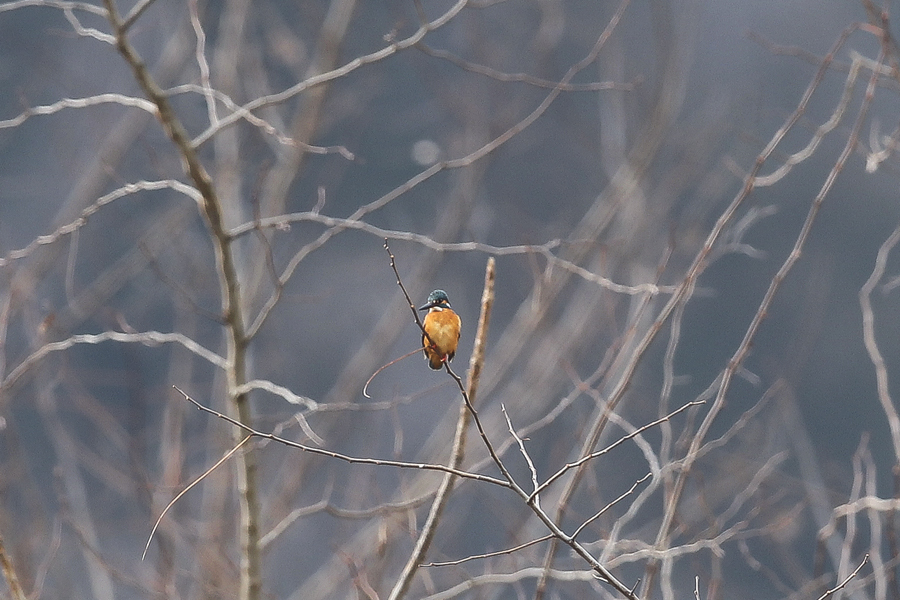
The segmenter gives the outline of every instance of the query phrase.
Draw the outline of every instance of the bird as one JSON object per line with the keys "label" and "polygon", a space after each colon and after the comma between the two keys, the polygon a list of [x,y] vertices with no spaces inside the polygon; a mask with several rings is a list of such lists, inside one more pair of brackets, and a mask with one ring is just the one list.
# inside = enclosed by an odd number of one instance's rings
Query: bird
{"label": "bird", "polygon": [[424,356],[432,370],[440,370],[445,361],[450,362],[455,355],[460,336],[461,326],[461,319],[451,308],[448,296],[444,290],[436,289],[429,294],[426,304],[418,309],[428,311],[423,322],[423,327],[427,335],[423,335]]}

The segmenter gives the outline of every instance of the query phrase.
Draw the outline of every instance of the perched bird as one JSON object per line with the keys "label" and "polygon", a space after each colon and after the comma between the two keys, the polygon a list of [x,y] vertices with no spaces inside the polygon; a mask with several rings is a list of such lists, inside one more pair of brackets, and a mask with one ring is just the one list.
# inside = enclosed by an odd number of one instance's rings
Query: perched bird
{"label": "perched bird", "polygon": [[428,296],[427,303],[418,310],[429,310],[424,319],[423,324],[427,336],[423,335],[424,355],[431,369],[436,370],[441,369],[443,362],[453,360],[460,336],[461,324],[460,318],[451,308],[448,296],[444,290],[435,290]]}

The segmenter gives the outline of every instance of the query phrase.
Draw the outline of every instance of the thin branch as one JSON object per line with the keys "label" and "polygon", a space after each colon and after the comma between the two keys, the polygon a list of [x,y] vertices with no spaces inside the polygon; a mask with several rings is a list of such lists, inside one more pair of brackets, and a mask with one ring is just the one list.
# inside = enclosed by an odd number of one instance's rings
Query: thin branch
{"label": "thin branch", "polygon": [[594,521],[610,510],[614,506],[627,497],[633,494],[637,487],[651,477],[654,474],[651,472],[634,482],[631,487],[616,498],[610,502],[591,517],[586,520],[573,532],[572,537],[574,538],[578,536],[581,531]]}
{"label": "thin branch", "polygon": [[509,432],[516,442],[522,455],[525,460],[531,474],[532,482],[532,492],[536,506],[540,507],[539,497],[536,492],[539,485],[537,471],[531,458],[525,447],[523,439],[516,433],[508,414],[505,405],[501,404],[501,411],[506,421]]}
{"label": "thin branch", "polygon": [[231,229],[228,234],[235,238],[248,234],[257,228],[271,228],[286,230],[291,223],[306,222],[315,222],[329,227],[359,230],[381,238],[414,242],[437,252],[467,252],[474,251],[495,256],[504,256],[529,253],[537,253],[545,257],[552,265],[560,267],[588,281],[594,282],[611,291],[628,295],[649,294],[653,296],[674,291],[674,286],[661,286],[651,283],[644,283],[631,286],[617,283],[553,254],[552,250],[563,245],[564,241],[556,239],[537,245],[495,246],[479,242],[439,242],[428,236],[407,231],[383,229],[358,219],[330,217],[313,210],[308,212],[294,213],[263,218],[257,222],[245,223]]}
{"label": "thin branch", "polygon": [[518,551],[554,538],[551,533],[546,535],[529,541],[507,549],[476,555],[467,556],[463,558],[449,561],[434,562],[421,565],[423,567],[435,567],[454,566],[468,562],[500,556],[512,554]]}
{"label": "thin branch", "polygon": [[[773,526],[764,527],[754,530],[747,530],[749,523],[741,520],[712,538],[700,539],[680,545],[670,547],[666,549],[657,549],[640,540],[628,540],[619,543],[617,549],[619,551],[615,558],[610,560],[609,564],[613,566],[644,561],[651,559],[671,562],[680,557],[698,553],[705,550],[710,551],[720,556],[726,556],[722,545],[733,540],[757,536],[763,532],[770,532]],[[623,550],[628,546],[636,547],[636,550],[628,551]]]}
{"label": "thin branch", "polygon": [[35,237],[29,244],[22,248],[8,252],[4,257],[0,258],[0,267],[4,267],[17,260],[27,257],[40,247],[53,244],[65,235],[70,235],[86,225],[88,219],[106,205],[127,196],[146,191],[155,191],[165,189],[171,189],[183,194],[196,201],[200,200],[200,194],[196,189],[184,183],[169,179],[170,180],[147,181],[143,180],[124,185],[102,196],[82,210],[78,218],[71,222],[61,226],[51,233]]}
{"label": "thin branch", "polygon": [[589,454],[571,463],[567,463],[543,483],[531,494],[530,498],[534,497],[571,469],[576,468],[591,460],[606,454],[625,442],[662,423],[668,421],[673,417],[685,410],[691,407],[704,404],[703,400],[698,400],[687,403],[663,417],[648,423],[640,427],[620,438],[608,446],[598,451]]}
{"label": "thin branch", "polygon": [[222,103],[224,107],[232,111],[248,123],[256,127],[261,131],[272,137],[281,145],[299,148],[305,152],[322,155],[331,154],[338,154],[347,160],[356,160],[356,155],[343,145],[322,146],[310,144],[296,139],[286,134],[263,118],[245,109],[239,105],[226,93],[216,88],[209,88],[193,83],[184,83],[167,89],[166,92],[169,97],[185,93],[194,93],[204,96],[210,96]]}
{"label": "thin branch", "polygon": [[269,106],[282,103],[304,92],[308,89],[345,76],[363,66],[381,61],[401,51],[411,47],[423,39],[429,33],[442,27],[452,20],[466,5],[469,0],[457,0],[452,6],[437,18],[420,26],[409,38],[394,42],[378,51],[357,58],[338,68],[312,76],[280,92],[256,98],[241,107],[241,110],[222,117],[217,124],[212,125],[193,140],[192,145],[196,148],[207,142],[218,132],[243,118],[246,112],[254,111]]}
{"label": "thin branch", "polygon": [[416,509],[427,501],[435,494],[429,493],[399,502],[391,502],[380,504],[371,508],[354,510],[337,507],[330,504],[329,499],[331,492],[331,481],[323,495],[323,499],[311,505],[297,508],[293,510],[261,538],[261,544],[264,549],[282,534],[293,523],[299,518],[320,512],[324,512],[330,515],[343,519],[369,519],[376,516],[384,516]]}
{"label": "thin branch", "polygon": [[844,588],[859,572],[869,559],[869,555],[867,553],[861,562],[852,573],[851,573],[835,587],[825,592],[818,600],[824,600]]}
{"label": "thin branch", "polygon": [[200,410],[223,420],[253,436],[265,439],[310,453],[333,458],[353,464],[365,464],[422,470],[430,470],[439,471],[508,488],[512,487],[509,483],[501,479],[451,468],[439,464],[414,463],[392,460],[355,457],[307,445],[266,432],[260,431],[222,413],[201,404],[177,386],[173,386],[183,397]]}
{"label": "thin branch", "polygon": [[[200,87],[206,103],[208,121],[212,124],[216,124],[218,120],[216,109],[215,99],[210,82],[210,70],[209,63],[206,57],[206,35],[200,20],[198,0],[190,0],[188,5],[190,20],[196,38],[195,51],[195,59],[200,72]],[[127,29],[129,20],[127,17],[122,27]]]}
{"label": "thin branch", "polygon": [[20,9],[26,7],[32,7],[36,6],[56,8],[66,10],[80,10],[101,17],[106,18],[107,12],[102,8],[94,4],[84,2],[61,0],[14,0],[0,4],[0,13]]}
{"label": "thin branch", "polygon": [[631,91],[643,80],[639,78],[631,83],[607,82],[595,82],[580,84],[564,84],[559,82],[543,79],[524,73],[505,73],[487,66],[467,61],[450,52],[432,48],[423,42],[415,44],[416,49],[429,56],[447,61],[465,70],[482,75],[503,82],[520,82],[537,87],[549,89],[558,89],[565,92],[590,92],[606,90],[618,90]]}
{"label": "thin branch", "polygon": [[150,6],[155,0],[141,0],[137,3],[136,3],[125,17],[122,24],[123,30],[128,30],[133,24]]}
{"label": "thin branch", "polygon": [[221,457],[218,461],[181,491],[169,502],[156,521],[150,533],[140,560],[144,560],[155,533],[165,515],[170,509],[182,496],[199,483],[226,461],[249,440],[254,436],[248,434],[240,442]]}
{"label": "thin branch", "polygon": [[268,380],[255,379],[238,386],[237,393],[243,394],[255,389],[263,390],[280,397],[290,403],[303,406],[312,411],[319,410],[323,406],[314,400],[306,396],[297,395],[289,389]]}
{"label": "thin branch", "polygon": [[[525,580],[539,578],[544,571],[541,567],[526,567],[510,573],[490,573],[466,578],[458,584],[434,594],[424,596],[422,600],[447,600],[463,597],[481,597],[466,593],[471,590],[490,585],[512,584]],[[589,570],[582,571],[576,570],[548,569],[547,576],[552,579],[559,581],[573,581],[590,582],[596,580],[596,572]],[[630,598],[635,596],[625,587],[624,595]]]}
{"label": "thin branch", "polygon": [[166,343],[175,343],[180,345],[197,356],[220,368],[226,368],[226,362],[224,358],[200,345],[192,339],[180,333],[166,333],[155,331],[146,331],[135,333],[128,333],[112,331],[106,331],[98,334],[86,334],[74,335],[60,341],[44,344],[25,359],[4,378],[0,384],[0,390],[7,392],[24,375],[42,359],[50,353],[66,350],[78,344],[97,344],[109,341],[124,343],[136,343],[151,347]]}
{"label": "thin branch", "polygon": [[63,14],[78,36],[91,38],[110,45],[115,45],[115,37],[92,27],[87,27],[83,26],[73,10],[69,8],[63,8]]}
{"label": "thin branch", "polygon": [[85,108],[109,104],[116,104],[121,106],[137,108],[156,116],[156,108],[153,103],[143,98],[134,97],[116,93],[104,93],[82,98],[64,98],[51,104],[32,107],[27,108],[14,118],[0,120],[0,129],[6,129],[18,127],[31,117],[51,115],[69,108]]}
{"label": "thin branch", "polygon": [[369,378],[364,384],[362,392],[364,397],[371,398],[371,397],[368,393],[368,387],[372,380],[381,372],[385,369],[415,354],[424,350],[426,346],[422,346],[405,354],[398,358],[394,359],[378,368]]}
{"label": "thin branch", "polygon": [[837,529],[838,520],[863,511],[894,512],[900,511],[900,499],[894,498],[890,499],[886,499],[875,496],[863,496],[854,501],[836,506],[832,511],[831,518],[827,524],[821,528],[817,536],[819,539],[823,539],[833,534]]}
{"label": "thin branch", "polygon": [[862,65],[858,54],[854,52],[850,71],[847,77],[841,97],[829,119],[820,125],[816,130],[805,147],[796,152],[789,155],[780,167],[769,175],[757,177],[755,183],[757,187],[770,186],[779,181],[791,171],[793,167],[810,158],[827,134],[836,128],[843,118],[851,100],[859,71]]}

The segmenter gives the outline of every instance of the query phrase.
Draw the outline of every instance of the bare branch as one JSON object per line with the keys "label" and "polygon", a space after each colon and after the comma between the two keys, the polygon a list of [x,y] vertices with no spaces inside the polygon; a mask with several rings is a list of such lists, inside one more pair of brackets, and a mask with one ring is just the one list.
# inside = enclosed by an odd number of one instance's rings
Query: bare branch
{"label": "bare branch", "polygon": [[176,386],[173,386],[184,398],[199,409],[227,422],[245,432],[253,436],[269,440],[310,453],[337,459],[353,464],[365,464],[423,470],[433,470],[509,488],[510,484],[503,480],[484,475],[453,469],[442,465],[419,463],[412,463],[392,460],[355,457],[306,445],[269,433],[257,430],[238,421],[224,414],[202,405]]}
{"label": "bare branch", "polygon": [[72,234],[85,225],[89,217],[95,214],[104,206],[118,199],[144,191],[152,191],[164,189],[171,189],[181,193],[195,200],[200,200],[199,193],[195,188],[175,180],[162,180],[158,181],[140,181],[125,185],[101,197],[94,203],[83,209],[78,219],[59,227],[52,233],[34,238],[28,245],[21,249],[8,252],[5,257],[0,258],[0,267],[6,266],[12,262],[29,256],[40,247],[52,244],[64,236]]}
{"label": "bare branch", "polygon": [[224,463],[248,441],[254,436],[248,435],[235,446],[227,452],[214,464],[206,471],[187,486],[172,499],[166,506],[157,519],[149,535],[141,557],[141,561],[145,558],[154,535],[162,520],[171,507],[187,492],[203,480],[217,468]]}
{"label": "bare branch", "polygon": [[835,587],[825,592],[818,600],[824,600],[844,588],[858,573],[868,560],[868,554],[867,554],[857,568],[851,573]]}
{"label": "bare branch", "polygon": [[15,117],[8,119],[0,120],[0,129],[6,129],[18,127],[31,117],[51,115],[70,108],[85,108],[109,104],[114,104],[127,107],[137,108],[154,115],[156,114],[156,107],[150,102],[144,99],[116,93],[105,93],[82,98],[65,98],[48,105],[41,105],[28,108]]}
{"label": "bare branch", "polygon": [[208,350],[190,338],[179,333],[166,333],[155,331],[147,331],[136,333],[129,333],[110,331],[106,331],[98,334],[86,334],[74,335],[60,341],[44,344],[20,363],[0,382],[0,389],[7,393],[17,382],[48,354],[65,350],[79,344],[97,344],[109,341],[124,343],[135,343],[151,347],[167,343],[179,344],[192,353],[212,364],[220,368],[225,368],[226,362],[224,358]]}

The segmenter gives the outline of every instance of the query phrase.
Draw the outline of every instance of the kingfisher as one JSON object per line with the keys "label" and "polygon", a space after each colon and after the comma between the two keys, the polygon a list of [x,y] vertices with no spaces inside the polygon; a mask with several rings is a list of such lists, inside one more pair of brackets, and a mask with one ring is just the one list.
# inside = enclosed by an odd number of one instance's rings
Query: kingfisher
{"label": "kingfisher", "polygon": [[425,305],[418,310],[428,310],[423,322],[423,326],[427,336],[423,335],[424,356],[432,370],[439,370],[445,361],[449,362],[454,356],[459,342],[461,327],[460,317],[451,308],[449,299],[445,291],[439,289],[431,292]]}

